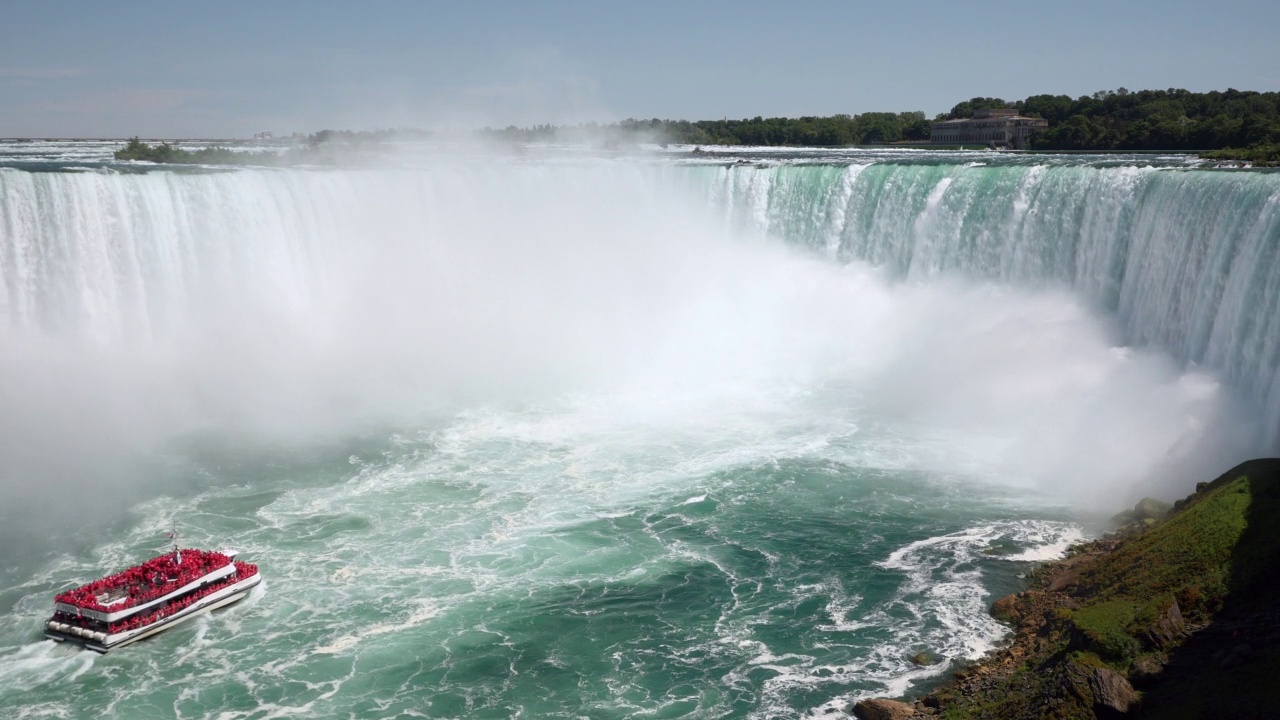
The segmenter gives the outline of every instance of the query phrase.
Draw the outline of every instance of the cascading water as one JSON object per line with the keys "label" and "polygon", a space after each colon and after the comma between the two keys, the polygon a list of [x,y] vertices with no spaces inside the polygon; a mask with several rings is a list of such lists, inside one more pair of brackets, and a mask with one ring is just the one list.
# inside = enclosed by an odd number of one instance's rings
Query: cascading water
{"label": "cascading water", "polygon": [[[1275,439],[1280,174],[1107,166],[1102,161],[954,156],[759,158],[727,166],[678,159],[452,158],[413,168],[124,172],[69,151],[53,172],[0,168],[0,492],[11,507],[55,527],[60,543],[17,542],[0,582],[0,703],[32,712],[77,717],[316,717],[417,714],[433,717],[789,717],[935,680],[953,659],[979,656],[1004,633],[984,612],[992,594],[1016,587],[1016,574],[1082,536],[1081,498],[1108,511],[1143,491],[1177,492]],[[100,659],[39,641],[39,625],[54,591],[139,559],[176,520],[197,545],[232,538],[263,567],[264,586],[247,605]],[[945,662],[918,668],[908,657],[923,649]]]}
{"label": "cascading water", "polygon": [[755,229],[843,258],[865,260],[911,279],[958,273],[1014,284],[1061,283],[1119,319],[1129,342],[1166,349],[1183,362],[1211,367],[1266,409],[1273,446],[1280,442],[1280,173],[1205,171],[1149,167],[888,163],[871,165],[702,168],[702,183],[735,226]]}

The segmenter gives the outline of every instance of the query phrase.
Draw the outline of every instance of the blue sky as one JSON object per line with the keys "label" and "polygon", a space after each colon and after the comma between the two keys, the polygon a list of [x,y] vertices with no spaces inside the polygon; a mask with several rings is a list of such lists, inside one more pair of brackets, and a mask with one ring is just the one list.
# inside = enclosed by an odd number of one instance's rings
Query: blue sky
{"label": "blue sky", "polygon": [[325,128],[446,127],[618,120],[625,117],[706,118],[923,110],[932,116],[973,95],[1022,98],[1040,92],[1080,95],[1107,88],[1280,89],[1280,3],[1275,0],[1151,1],[863,3],[854,1],[728,2],[274,2],[173,3],[0,1],[0,136],[61,136],[246,137],[259,130],[307,132]]}

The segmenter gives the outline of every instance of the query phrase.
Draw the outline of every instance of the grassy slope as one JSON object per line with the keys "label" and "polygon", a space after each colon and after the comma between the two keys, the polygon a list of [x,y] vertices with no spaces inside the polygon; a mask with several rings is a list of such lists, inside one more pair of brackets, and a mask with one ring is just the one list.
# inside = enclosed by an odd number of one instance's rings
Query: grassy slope
{"label": "grassy slope", "polygon": [[[1221,478],[1213,484],[1220,491],[1240,487],[1240,476],[1246,477],[1250,501],[1244,513],[1245,527],[1231,555],[1227,594],[1213,626],[1175,651],[1174,659],[1184,667],[1171,666],[1167,680],[1146,694],[1147,716],[1166,720],[1214,717],[1248,718],[1280,718],[1280,604],[1280,460],[1246,462],[1237,478]],[[1243,642],[1251,644],[1255,654],[1248,662],[1225,668],[1218,659]]]}
{"label": "grassy slope", "polygon": [[1117,548],[1111,555],[1081,572],[1081,583],[1089,599],[1068,618],[1072,626],[1082,633],[1091,650],[1124,671],[1142,650],[1142,635],[1176,599],[1184,617],[1202,619],[1221,609],[1230,589],[1234,555],[1247,526],[1246,515],[1253,500],[1254,480],[1242,475],[1207,491],[1177,515]]}
{"label": "grassy slope", "polygon": [[1075,610],[1059,609],[1045,630],[1042,648],[1005,679],[964,696],[940,692],[945,718],[1093,718],[1093,707],[1082,679],[1091,667],[1106,666],[1124,674],[1131,673],[1136,659],[1168,653],[1181,672],[1170,672],[1148,692],[1144,702],[1145,716],[1164,718],[1214,717],[1228,707],[1232,717],[1271,717],[1280,694],[1280,648],[1263,641],[1249,661],[1230,668],[1220,667],[1221,655],[1239,640],[1239,634],[1204,632],[1177,648],[1152,640],[1151,631],[1176,599],[1184,618],[1193,623],[1215,620],[1212,627],[1273,627],[1280,587],[1280,459],[1250,461],[1237,467],[1189,498],[1175,514],[1082,568]]}

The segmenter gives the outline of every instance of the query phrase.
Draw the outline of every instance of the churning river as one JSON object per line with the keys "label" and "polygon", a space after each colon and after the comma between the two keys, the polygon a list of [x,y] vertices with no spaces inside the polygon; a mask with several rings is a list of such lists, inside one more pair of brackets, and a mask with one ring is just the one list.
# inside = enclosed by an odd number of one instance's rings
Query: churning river
{"label": "churning river", "polygon": [[[109,162],[107,143],[0,144],[0,708],[17,718],[783,718],[823,713],[856,697],[905,693],[998,645],[1006,632],[985,610],[1028,569],[1098,529],[1096,521],[1144,495],[1179,496],[1239,460],[1280,446],[1280,172],[1205,169],[1183,157],[845,151],[596,154],[560,149],[421,151],[354,168],[174,168]],[[157,554],[174,523],[191,546],[236,545],[265,578],[247,601],[103,657],[41,638],[54,593]],[[939,661],[919,666],[909,658],[924,650]]]}

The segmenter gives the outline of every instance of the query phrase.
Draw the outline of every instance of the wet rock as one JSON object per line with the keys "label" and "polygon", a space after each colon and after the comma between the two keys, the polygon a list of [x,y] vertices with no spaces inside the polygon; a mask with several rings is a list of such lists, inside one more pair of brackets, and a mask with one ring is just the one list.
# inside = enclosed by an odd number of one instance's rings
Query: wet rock
{"label": "wet rock", "polygon": [[1108,668],[1099,667],[1094,669],[1089,681],[1089,687],[1092,692],[1095,706],[1103,710],[1108,710],[1114,713],[1127,713],[1138,701],[1138,696],[1136,692],[1124,676]]}
{"label": "wet rock", "polygon": [[910,660],[914,665],[923,666],[932,665],[936,663],[937,659],[935,655],[928,651],[921,651],[911,656]]}
{"label": "wet rock", "polygon": [[1142,498],[1135,506],[1132,512],[1137,519],[1156,519],[1164,517],[1172,507],[1169,503],[1151,498]]}
{"label": "wet rock", "polygon": [[877,698],[858,702],[854,707],[853,715],[861,720],[906,720],[916,715],[916,710],[912,705],[892,700]]}
{"label": "wet rock", "polygon": [[1016,625],[1022,617],[1018,594],[1011,594],[996,601],[993,605],[991,612],[992,616],[998,620]]}

